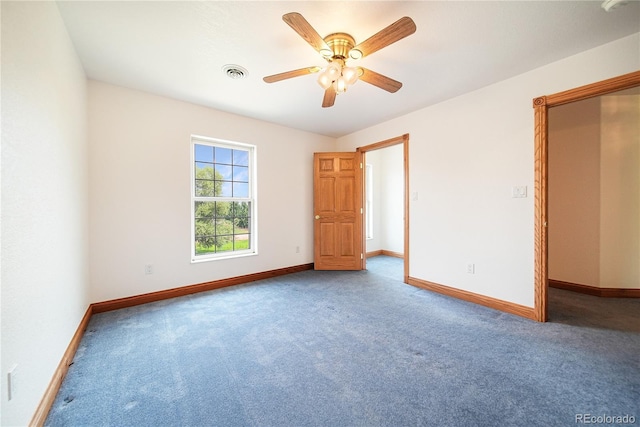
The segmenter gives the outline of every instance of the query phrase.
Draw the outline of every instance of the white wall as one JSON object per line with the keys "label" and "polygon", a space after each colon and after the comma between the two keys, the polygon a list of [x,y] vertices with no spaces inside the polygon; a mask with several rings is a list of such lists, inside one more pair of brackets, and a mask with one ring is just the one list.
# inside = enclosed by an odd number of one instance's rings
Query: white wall
{"label": "white wall", "polygon": [[381,188],[383,177],[381,174],[382,168],[382,157],[383,150],[376,150],[365,153],[366,163],[373,168],[372,176],[373,186],[372,184],[373,208],[373,237],[366,239],[366,252],[372,252],[384,249],[383,242],[383,232],[382,232],[384,223],[381,216],[381,207],[382,203]]}
{"label": "white wall", "polygon": [[640,95],[627,91],[616,93],[556,107],[549,110],[549,184],[548,189],[549,211],[549,278],[557,280],[605,288],[640,288],[640,170]]}
{"label": "white wall", "polygon": [[[532,99],[630,72],[640,69],[640,33],[638,33],[501,82],[338,139],[338,149],[346,150],[409,133],[410,139],[409,192],[417,192],[418,200],[410,200],[410,276],[528,306],[533,307],[534,286],[533,189],[534,185],[533,150],[534,131]],[[511,187],[517,185],[527,185],[529,198],[511,198]],[[475,274],[467,274],[467,263],[475,263]],[[401,90],[420,90],[414,87]]]}
{"label": "white wall", "polygon": [[600,188],[601,198],[600,215],[601,219],[600,238],[601,247],[600,256],[600,287],[640,289],[640,95],[619,94],[601,97],[601,163]]}
{"label": "white wall", "polygon": [[[533,191],[533,123],[532,98],[640,69],[639,33],[500,83],[341,138],[337,148],[332,139],[92,81],[88,97],[84,74],[53,2],[2,2],[2,205],[1,243],[2,313],[2,425],[24,425],[29,421],[89,303],[299,264],[312,262],[312,152],[317,151],[347,150],[410,132],[410,190],[418,193],[419,199],[411,202],[411,276],[531,306],[533,302],[533,199],[510,199],[511,185],[527,185]],[[251,143],[258,145],[259,215],[259,256],[193,264],[189,263],[189,137],[192,133]],[[17,364],[19,382],[16,397],[7,403],[6,372]],[[476,262],[476,275],[465,273],[468,262]],[[154,264],[154,275],[145,276],[143,265]]]}
{"label": "white wall", "polygon": [[[2,2],[2,258],[2,362],[1,425],[6,426],[28,424],[88,305],[86,288],[88,283],[88,220],[86,117],[86,79],[54,2]],[[8,402],[7,389],[7,371],[16,365],[16,396]]]}
{"label": "white wall", "polygon": [[548,112],[548,219],[548,274],[550,279],[594,286],[598,286],[600,272],[600,100],[598,97],[552,108]]}
{"label": "white wall", "polygon": [[[335,139],[299,131],[190,104],[102,83],[90,81],[89,88],[91,290],[90,295],[92,303],[171,288],[313,262],[313,152],[334,150]],[[257,145],[258,211],[258,256],[191,264],[190,257],[190,134],[201,135]],[[144,264],[153,264],[153,275],[144,275]]]}
{"label": "white wall", "polygon": [[373,166],[373,185],[374,235],[372,239],[367,239],[367,253],[379,250],[385,250],[400,253],[404,252],[404,224],[403,220],[404,204],[404,180],[403,145],[399,144],[391,147],[366,152],[366,162]]}
{"label": "white wall", "polygon": [[382,249],[402,254],[404,251],[404,223],[403,219],[404,207],[404,178],[403,145],[399,144],[379,150],[382,154],[380,190],[382,203],[380,211],[380,220],[383,224],[382,229]]}

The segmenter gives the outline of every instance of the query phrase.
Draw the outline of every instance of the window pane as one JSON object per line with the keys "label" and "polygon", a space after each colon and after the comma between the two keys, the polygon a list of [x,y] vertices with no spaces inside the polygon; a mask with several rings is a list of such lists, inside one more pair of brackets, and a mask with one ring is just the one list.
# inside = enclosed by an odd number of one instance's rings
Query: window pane
{"label": "window pane", "polygon": [[215,246],[210,246],[203,242],[200,238],[196,237],[195,244],[195,249],[196,255],[202,255],[206,254],[215,253]]}
{"label": "window pane", "polygon": [[204,218],[196,218],[196,227],[195,231],[196,237],[200,237],[213,236],[215,231],[214,225],[212,220]]}
{"label": "window pane", "polygon": [[234,228],[234,233],[237,235],[244,234],[248,235],[250,233],[249,224],[249,220],[248,216],[243,218],[235,218],[236,224]]}
{"label": "window pane", "polygon": [[216,236],[215,240],[216,252],[228,251],[233,250],[233,223],[227,219],[216,219]]}
{"label": "window pane", "polygon": [[208,218],[213,219],[215,215],[215,202],[200,202],[198,200],[195,204],[195,219],[202,218]]}
{"label": "window pane", "polygon": [[195,195],[198,196],[205,196],[205,197],[214,195],[214,185],[213,181],[214,177],[213,169],[213,165],[208,163],[196,162],[195,179],[196,177],[195,186]]}
{"label": "window pane", "polygon": [[[232,206],[232,202],[215,202],[215,215],[216,219],[221,220],[223,219],[228,220],[232,220],[233,216]],[[231,230],[228,232],[230,233],[233,231]]]}
{"label": "window pane", "polygon": [[215,190],[218,183],[213,181],[207,180],[202,180],[196,179],[195,184],[195,197],[213,197],[215,194]]}
{"label": "window pane", "polygon": [[226,219],[215,219],[216,245],[221,246],[231,241],[233,232],[233,223]]}
{"label": "window pane", "polygon": [[215,163],[222,164],[226,164],[231,165],[232,163],[232,150],[227,148],[215,147]]}
{"label": "window pane", "polygon": [[194,157],[196,162],[206,162],[213,163],[214,158],[213,157],[213,147],[205,145],[195,144],[195,150]]}
{"label": "window pane", "polygon": [[[233,202],[233,215],[238,221],[242,219],[246,221],[250,215],[250,202]],[[241,222],[239,226],[243,228],[248,228],[248,222]]]}
{"label": "window pane", "polygon": [[[192,200],[194,210],[193,223],[193,241],[195,255],[213,256],[238,251],[256,250],[251,247],[253,217],[250,201],[233,201],[237,198],[247,199],[252,198],[249,166],[253,159],[253,149],[239,148],[227,148],[231,143],[219,146],[213,142],[207,143],[193,143],[194,160],[192,164],[194,180],[194,192]],[[213,201],[196,201],[195,197],[206,197]]]}
{"label": "window pane", "polygon": [[[232,183],[228,181],[216,181],[216,185],[220,185],[219,191],[220,192],[216,194],[216,196],[223,197],[232,197]],[[215,189],[218,190],[218,188]]]}
{"label": "window pane", "polygon": [[373,238],[373,166],[367,163],[366,168],[366,175],[365,177],[366,181],[365,185],[366,189],[366,215],[365,222],[366,238]]}
{"label": "window pane", "polygon": [[249,188],[248,183],[240,183],[234,182],[233,185],[233,197],[248,197],[249,195]]}
{"label": "window pane", "polygon": [[209,163],[196,162],[196,172],[195,174],[197,179],[208,179],[213,180],[214,178],[214,173],[213,164]]}
{"label": "window pane", "polygon": [[241,250],[250,249],[250,235],[248,234],[242,234],[240,235],[235,235],[234,244],[234,249],[237,250]]}
{"label": "window pane", "polygon": [[242,150],[233,150],[233,164],[235,165],[244,166],[248,166],[248,163],[249,155],[248,151]]}
{"label": "window pane", "polygon": [[200,219],[196,218],[195,223],[195,243],[196,253],[199,254],[210,253],[215,252],[215,229],[214,222],[210,219]]}
{"label": "window pane", "polygon": [[248,167],[240,166],[233,166],[233,181],[248,182]]}
{"label": "window pane", "polygon": [[247,232],[249,227],[249,202],[233,202],[233,212],[235,228],[235,233],[243,232]]}
{"label": "window pane", "polygon": [[217,179],[222,180],[232,180],[232,166],[228,165],[222,165],[216,164],[216,167],[215,167]]}

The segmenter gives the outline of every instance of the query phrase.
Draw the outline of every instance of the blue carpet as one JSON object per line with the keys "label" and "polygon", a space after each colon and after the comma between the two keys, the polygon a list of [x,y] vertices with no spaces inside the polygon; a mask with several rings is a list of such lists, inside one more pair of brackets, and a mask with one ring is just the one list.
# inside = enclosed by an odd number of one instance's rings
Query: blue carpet
{"label": "blue carpet", "polygon": [[[562,323],[538,323],[402,284],[402,260],[397,260],[400,275],[395,280],[375,272],[376,261],[389,262],[388,257],[375,257],[367,261],[369,271],[353,272],[309,271],[101,314],[94,315],[45,423],[51,426],[517,426],[551,426],[576,425],[576,414],[617,416],[632,415],[640,425],[640,332],[620,326],[613,328],[572,324],[568,315]],[[640,311],[637,299],[629,321],[636,322]]]}

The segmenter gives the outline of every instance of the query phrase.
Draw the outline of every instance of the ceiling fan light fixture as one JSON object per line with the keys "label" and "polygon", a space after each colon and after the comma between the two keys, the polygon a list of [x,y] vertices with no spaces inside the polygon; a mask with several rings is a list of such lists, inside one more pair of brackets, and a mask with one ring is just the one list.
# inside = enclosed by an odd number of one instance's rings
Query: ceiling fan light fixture
{"label": "ceiling fan light fixture", "polygon": [[349,57],[352,59],[357,60],[362,58],[363,54],[359,49],[351,49],[349,53]]}
{"label": "ceiling fan light fixture", "polygon": [[602,8],[607,12],[608,12],[620,6],[626,5],[628,2],[628,0],[605,0],[601,5]]}
{"label": "ceiling fan light fixture", "polygon": [[333,80],[327,75],[326,71],[323,71],[319,76],[317,80],[320,86],[325,90],[329,88],[333,82]]}
{"label": "ceiling fan light fixture", "polygon": [[345,67],[342,71],[342,75],[344,78],[348,86],[350,86],[356,83],[358,79],[359,75],[359,71],[357,68],[353,67]]}
{"label": "ceiling fan light fixture", "polygon": [[326,71],[325,71],[329,77],[333,80],[335,80],[341,75],[342,69],[341,64],[336,61],[332,61],[327,67]]}
{"label": "ceiling fan light fixture", "polygon": [[[318,72],[317,82],[325,91],[322,108],[333,107],[337,93],[343,93],[360,79],[367,83],[394,94],[402,87],[402,83],[383,75],[361,67],[346,67],[346,60],[356,60],[369,55],[398,41],[416,32],[416,25],[410,17],[405,16],[392,23],[357,45],[353,36],[343,32],[330,34],[323,38],[300,13],[292,12],[283,15],[282,19],[288,25],[328,62],[326,68],[322,69],[316,66],[303,68],[267,76],[263,78],[266,83],[270,83]],[[609,1],[626,1],[624,0],[605,0]]]}
{"label": "ceiling fan light fixture", "polygon": [[317,80],[318,83],[325,91],[332,86],[337,94],[344,93],[351,86],[356,83],[358,79],[363,73],[362,69],[358,67],[348,67],[344,66],[342,61],[337,60],[332,62],[323,70],[320,73]]}
{"label": "ceiling fan light fixture", "polygon": [[347,83],[346,79],[342,76],[340,76],[335,82],[335,89],[337,94],[340,94],[346,92],[348,86]]}
{"label": "ceiling fan light fixture", "polygon": [[333,50],[324,48],[319,51],[319,52],[323,57],[327,58],[331,58],[333,55]]}

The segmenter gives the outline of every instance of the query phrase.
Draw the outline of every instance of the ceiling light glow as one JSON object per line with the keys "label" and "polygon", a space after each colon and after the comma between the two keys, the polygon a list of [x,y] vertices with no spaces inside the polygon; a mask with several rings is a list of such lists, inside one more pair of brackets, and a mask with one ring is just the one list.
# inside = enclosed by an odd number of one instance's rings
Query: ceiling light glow
{"label": "ceiling light glow", "polygon": [[627,4],[629,0],[605,0],[601,5],[602,8],[607,12],[608,12],[616,8]]}
{"label": "ceiling light glow", "polygon": [[359,77],[363,74],[363,70],[361,68],[351,67],[346,67],[343,60],[333,60],[325,69],[320,72],[317,80],[319,85],[325,90],[332,86],[338,95],[339,94],[343,93],[351,86],[357,82]]}

